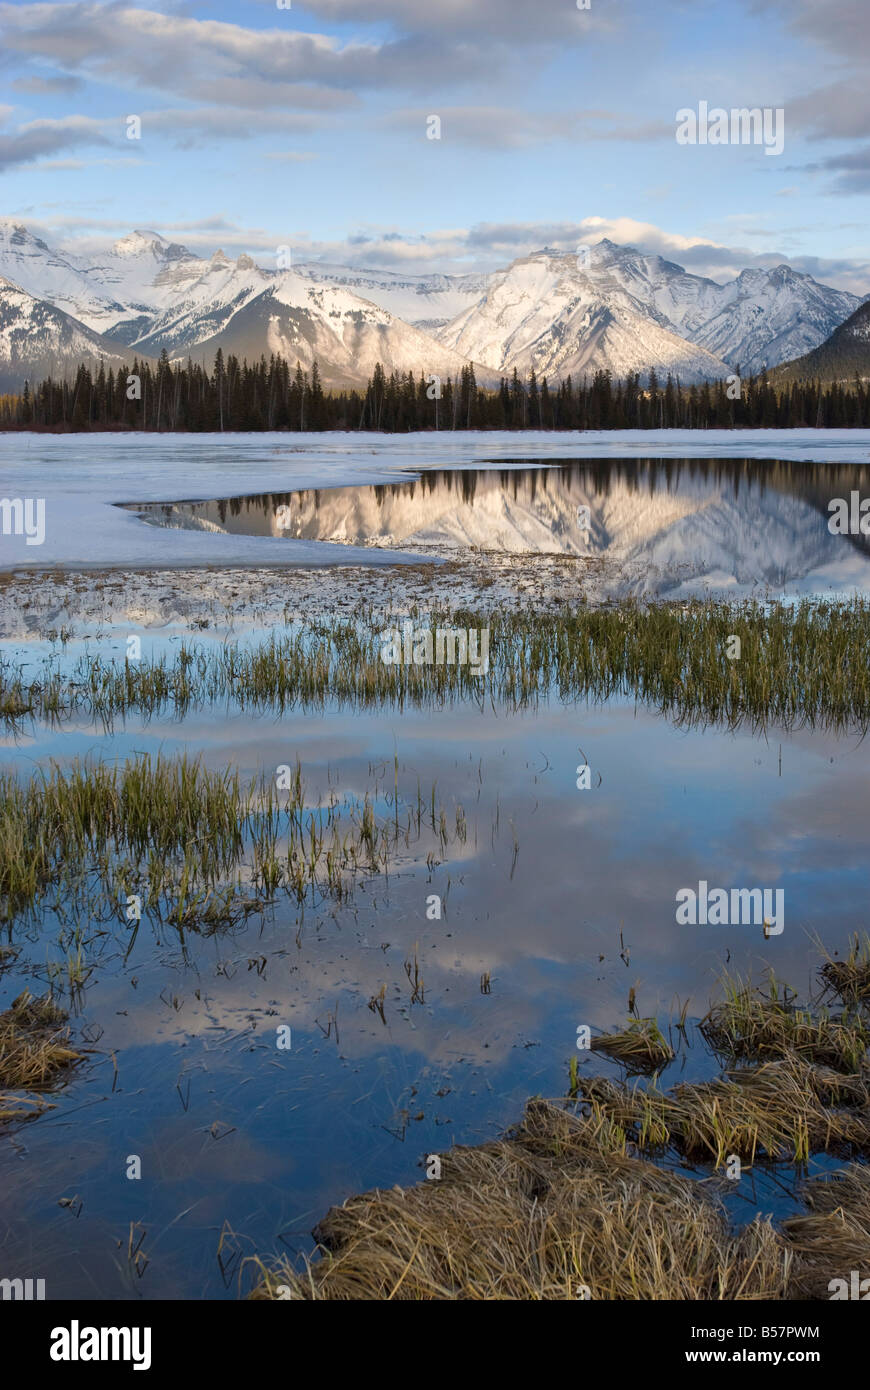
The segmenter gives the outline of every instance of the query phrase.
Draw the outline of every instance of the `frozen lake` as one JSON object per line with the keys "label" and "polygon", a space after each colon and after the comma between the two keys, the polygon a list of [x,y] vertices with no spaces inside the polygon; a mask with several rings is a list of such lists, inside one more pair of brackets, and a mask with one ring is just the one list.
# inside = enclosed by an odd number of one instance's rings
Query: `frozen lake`
{"label": "frozen lake", "polygon": [[[0,568],[163,567],[266,565],[378,564],[381,557],[374,547],[337,550],[319,540],[299,539],[291,550],[280,538],[193,531],[160,532],[114,503],[165,502],[393,482],[431,469],[520,468],[559,459],[722,458],[846,464],[870,464],[870,431],[768,431],[531,433],[464,433],[380,436],[352,434],[163,435],[113,434],[68,435],[0,434],[0,497],[44,499],[46,524],[43,544],[27,545],[25,536],[0,535]],[[393,552],[388,559],[393,564],[405,557]]]}

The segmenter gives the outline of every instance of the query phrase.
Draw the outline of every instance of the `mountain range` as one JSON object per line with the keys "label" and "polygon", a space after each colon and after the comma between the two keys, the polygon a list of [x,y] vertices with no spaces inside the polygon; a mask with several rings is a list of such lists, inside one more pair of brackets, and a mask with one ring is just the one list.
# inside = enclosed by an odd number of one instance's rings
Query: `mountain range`
{"label": "mountain range", "polygon": [[454,377],[470,362],[481,385],[493,385],[514,371],[557,379],[608,368],[616,377],[631,372],[678,375],[684,383],[720,379],[739,369],[744,375],[813,352],[856,312],[864,301],[789,268],[747,269],[725,284],[692,274],[673,262],[604,240],[576,256],[546,247],[490,274],[412,276],[311,262],[276,270],[262,268],[247,254],[232,260],[218,250],[208,260],[152,231],[135,231],[99,255],[83,256],[53,249],[21,223],[0,218],[0,390],[20,390],[24,380],[71,374],[79,363],[116,365],[135,356],[212,362],[218,349],[250,360],[276,352],[308,369],[316,357],[325,386],[363,385],[375,367]]}

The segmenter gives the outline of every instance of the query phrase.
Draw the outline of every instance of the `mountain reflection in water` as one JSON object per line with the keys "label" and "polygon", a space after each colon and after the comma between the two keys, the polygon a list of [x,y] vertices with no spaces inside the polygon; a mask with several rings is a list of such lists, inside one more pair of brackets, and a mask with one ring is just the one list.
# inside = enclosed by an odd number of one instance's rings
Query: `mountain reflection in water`
{"label": "mountain reflection in water", "polygon": [[564,461],[554,465],[433,470],[395,483],[259,494],[221,499],[132,506],[142,520],[161,526],[415,550],[423,554],[460,554],[471,550],[504,554],[603,557],[615,564],[611,596],[630,593],[679,597],[701,591],[739,593],[762,589],[808,592],[853,589],[870,592],[870,546],[866,537],[830,534],[829,503],[854,491],[870,496],[870,479],[864,466],[725,459],[645,460]]}

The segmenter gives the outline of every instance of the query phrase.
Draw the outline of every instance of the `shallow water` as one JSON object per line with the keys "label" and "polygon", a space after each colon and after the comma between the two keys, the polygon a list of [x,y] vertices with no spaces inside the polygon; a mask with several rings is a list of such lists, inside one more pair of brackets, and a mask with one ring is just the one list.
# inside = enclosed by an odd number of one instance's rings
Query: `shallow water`
{"label": "shallow water", "polygon": [[[410,805],[434,791],[452,829],[457,804],[464,809],[468,833],[445,848],[426,825],[388,874],[358,880],[351,904],[278,902],[265,918],[211,937],[177,935],[142,922],[134,941],[115,923],[87,923],[96,969],[77,1000],[73,1029],[98,1049],[55,1099],[56,1109],[0,1138],[4,1274],[46,1279],[48,1297],[236,1297],[242,1256],[311,1250],[310,1228],[330,1204],[372,1186],[419,1181],[424,1155],[492,1136],[518,1117],[529,1094],[564,1095],[572,1054],[586,1071],[620,1075],[615,1064],[574,1050],[578,1024],[607,1029],[624,1024],[632,985],[640,1012],[666,1018],[690,997],[689,1018],[702,1016],[723,966],[760,976],[769,964],[804,993],[820,960],[812,937],[841,952],[851,931],[865,927],[870,881],[870,746],[859,739],[810,733],[686,732],[626,701],[568,707],[555,701],[521,713],[458,704],[442,710],[261,714],[199,710],[183,720],[128,721],[109,734],[85,722],[6,735],[3,762],[27,776],[45,759],[194,751],[213,769],[234,765],[249,775],[300,759],[310,799],[377,790],[376,813],[389,817],[396,759],[400,795]],[[761,926],[678,926],[675,894],[703,880],[714,886],[783,889],[784,931],[766,941]],[[23,954],[0,978],[0,1008],[26,985],[44,987],[47,958],[57,955],[56,921],[11,932]],[[757,1204],[734,1194],[735,1215],[788,1209],[787,1168],[771,1181],[757,1171]],[[716,1065],[691,1029],[691,1044],[664,1073],[663,1083],[714,1074]],[[140,1277],[127,1258],[131,1224],[149,1262]],[[405,966],[416,952],[425,998],[415,1003]],[[142,1180],[125,1177],[128,1155],[142,1157]],[[589,762],[592,788],[577,789],[577,765]],[[292,1049],[277,1050],[276,1028],[292,1028]],[[367,1005],[385,984],[384,1021]],[[442,899],[441,920],[426,917],[432,894]]]}
{"label": "shallow water", "polygon": [[601,558],[618,567],[606,588],[612,598],[632,593],[676,597],[705,592],[735,594],[758,592],[826,593],[843,587],[870,592],[870,538],[863,534],[831,534],[831,500],[869,495],[867,466],[744,459],[638,459],[624,460],[555,460],[523,466],[428,470],[422,476],[385,484],[295,490],[169,503],[126,504],[143,522],[163,528],[286,539],[291,544],[323,542],[355,547],[392,545],[411,551],[461,554],[471,549],[512,554],[561,554]]}

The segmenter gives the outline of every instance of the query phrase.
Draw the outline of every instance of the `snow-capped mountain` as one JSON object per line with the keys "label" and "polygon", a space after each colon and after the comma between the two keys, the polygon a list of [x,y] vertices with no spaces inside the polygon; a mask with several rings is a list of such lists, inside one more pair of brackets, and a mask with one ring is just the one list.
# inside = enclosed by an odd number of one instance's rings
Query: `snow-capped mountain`
{"label": "snow-capped mountain", "polygon": [[688,318],[674,311],[670,319],[679,331],[741,369],[744,375],[758,372],[818,346],[861,302],[854,294],[824,286],[784,264],[769,270],[750,269],[742,271],[734,280],[722,286],[715,285],[716,294],[701,293],[698,300],[704,320],[696,325],[690,310]]}
{"label": "snow-capped mountain", "polygon": [[234,263],[217,251],[209,262],[154,232],[136,230],[93,259],[58,253],[20,224],[0,218],[0,273],[37,298],[44,298],[79,319],[85,326],[129,345],[154,330],[162,314],[177,312],[198,302],[203,307],[226,292],[227,281],[255,273],[261,287],[270,280],[267,272],[257,270],[248,256]]}
{"label": "snow-capped mountain", "polygon": [[427,332],[443,327],[464,310],[479,302],[485,296],[489,276],[481,273],[454,276],[438,274],[423,276],[409,276],[387,271],[360,270],[338,265],[304,262],[295,267],[298,273],[318,283],[342,287],[386,309],[409,324]]}
{"label": "snow-capped mountain", "polygon": [[219,250],[208,260],[195,255],[181,245],[167,241],[155,233],[137,231],[115,243],[109,252],[87,267],[86,273],[93,288],[112,303],[124,305],[124,313],[114,321],[108,333],[120,341],[140,344],[143,351],[150,351],[144,340],[155,332],[162,320],[190,310],[191,306],[198,305],[207,313],[212,304],[233,299],[242,287],[253,283],[262,286],[269,277],[256,267],[250,257],[242,256],[234,263]]}
{"label": "snow-capped mountain", "polygon": [[0,391],[19,390],[26,379],[33,383],[50,376],[60,378],[70,375],[81,362],[95,367],[101,359],[108,368],[118,368],[123,360],[115,344],[88,328],[76,319],[44,300],[37,299],[4,278],[0,278]]}
{"label": "snow-capped mountain", "polygon": [[[113,353],[211,360],[218,348],[251,359],[277,351],[308,366],[316,355],[326,384],[363,384],[378,360],[388,369],[452,376],[471,361],[481,384],[493,384],[501,374],[536,372],[551,379],[609,369],[615,377],[634,372],[678,375],[684,383],[721,378],[739,366],[744,374],[806,352],[822,343],[862,302],[781,265],[773,270],[746,270],[725,285],[689,273],[677,264],[605,240],[577,256],[545,248],[491,274],[413,276],[308,262],[287,270],[263,269],[245,254],[232,261],[220,251],[206,259],[150,230],[134,231],[103,253],[88,257],[55,250],[20,223],[0,218],[0,274],[29,297],[65,314],[94,349],[94,335],[114,344]],[[40,361],[39,327],[32,354],[22,350],[26,323],[15,307],[16,368],[5,352],[0,367],[10,382],[29,360]],[[56,370],[62,369],[66,342],[72,370],[80,341],[71,330],[57,336]],[[13,323],[0,314],[0,332],[13,332]]]}
{"label": "snow-capped mountain", "polygon": [[[244,254],[232,262],[221,250],[206,260],[150,231],[135,231],[92,261],[57,254],[20,224],[0,221],[0,270],[32,296],[45,284],[44,297],[78,319],[83,333],[102,334],[120,351],[156,358],[164,348],[173,359],[191,357],[210,365],[218,348],[250,360],[275,352],[308,368],[316,356],[325,385],[358,385],[366,382],[378,361],[388,370],[456,376],[466,360],[403,318],[342,284],[342,270],[318,280],[310,267],[297,271],[268,271]],[[419,298],[424,316],[438,303],[433,296],[450,292],[445,276],[441,285],[430,285]],[[381,290],[388,288],[390,277],[353,274],[354,281],[376,280]],[[396,277],[392,295],[408,300],[413,292]],[[444,319],[462,301],[455,295],[438,309]],[[496,380],[483,368],[480,373],[481,384]],[[473,292],[481,277],[468,277]]]}
{"label": "snow-capped mountain", "polygon": [[[604,239],[579,257],[546,248],[488,276],[404,276],[308,263],[297,269],[315,280],[344,285],[453,346],[480,312],[488,321],[475,338],[476,360],[502,370],[523,369],[520,357],[498,351],[502,338],[518,333],[510,319],[521,320],[531,307],[535,320],[525,322],[525,332],[532,341],[542,338],[540,356],[558,358],[560,345],[579,331],[578,356],[582,356],[584,331],[601,337],[608,309],[618,321],[607,333],[602,357],[593,352],[591,369],[609,365],[618,373],[629,369],[617,324],[636,330],[635,315],[713,355],[719,364],[750,374],[819,345],[861,302],[856,295],[823,285],[784,264],[769,270],[747,269],[725,284],[690,273],[677,264]],[[566,305],[576,299],[586,306],[587,322],[569,326],[560,320]],[[552,303],[538,309],[528,301],[541,293],[542,283],[554,292]],[[547,348],[547,308],[552,309],[552,349]],[[710,363],[701,353],[698,366],[710,368]],[[643,361],[642,370],[659,362]]]}
{"label": "snow-capped mountain", "polygon": [[610,369],[615,377],[636,371],[645,376],[651,367],[660,373],[671,372],[687,382],[725,377],[729,369],[725,361],[675,333],[662,311],[633,294],[619,277],[597,261],[589,271],[575,256],[547,250],[516,260],[503,272],[491,276],[486,295],[438,332],[439,339],[456,351],[502,373],[517,371],[558,378],[588,374],[599,368]]}
{"label": "snow-capped mountain", "polygon": [[96,332],[103,332],[128,311],[124,305],[114,302],[90,282],[87,273],[74,257],[55,251],[23,225],[8,219],[0,219],[0,275],[37,299],[46,300]]}
{"label": "snow-capped mountain", "polygon": [[[380,307],[338,286],[317,284],[309,278],[287,270],[259,293],[240,292],[238,302],[230,306],[220,331],[185,348],[195,360],[211,361],[218,349],[248,361],[275,353],[308,369],[316,358],[323,383],[329,387],[365,384],[379,362],[386,372],[411,370],[416,374],[457,377],[468,360],[432,337]],[[497,385],[496,374],[479,365],[477,375],[480,385]],[[189,330],[191,334],[201,332],[205,317],[199,312]],[[148,352],[156,348],[155,334],[140,340]]]}
{"label": "snow-capped mountain", "polygon": [[547,249],[514,262],[505,272],[492,276],[486,298],[437,332],[442,341],[490,366],[560,375],[609,365],[616,375],[652,367],[678,372],[685,381],[724,376],[738,365],[745,375],[822,342],[860,304],[857,296],[822,285],[784,265],[771,270],[746,270],[725,285],[689,273],[674,263],[604,240],[580,258]]}
{"label": "snow-capped mountain", "polygon": [[275,277],[256,266],[250,257],[241,255],[235,263],[218,250],[209,261],[189,257],[174,263],[164,260],[153,287],[152,302],[154,307],[137,332],[135,320],[130,319],[118,325],[113,336],[125,335],[125,340],[135,344],[137,349],[158,356],[164,348],[173,357],[185,355],[219,333],[230,324],[234,316],[252,300],[272,287]]}
{"label": "snow-capped mountain", "polygon": [[658,311],[672,332],[704,348],[745,374],[756,372],[821,343],[861,302],[856,295],[823,285],[784,264],[771,269],[748,269],[724,284],[687,272],[684,268],[657,255],[647,256],[636,250],[604,240],[590,251],[587,275],[605,296],[613,293],[616,285],[632,295],[637,301]]}

